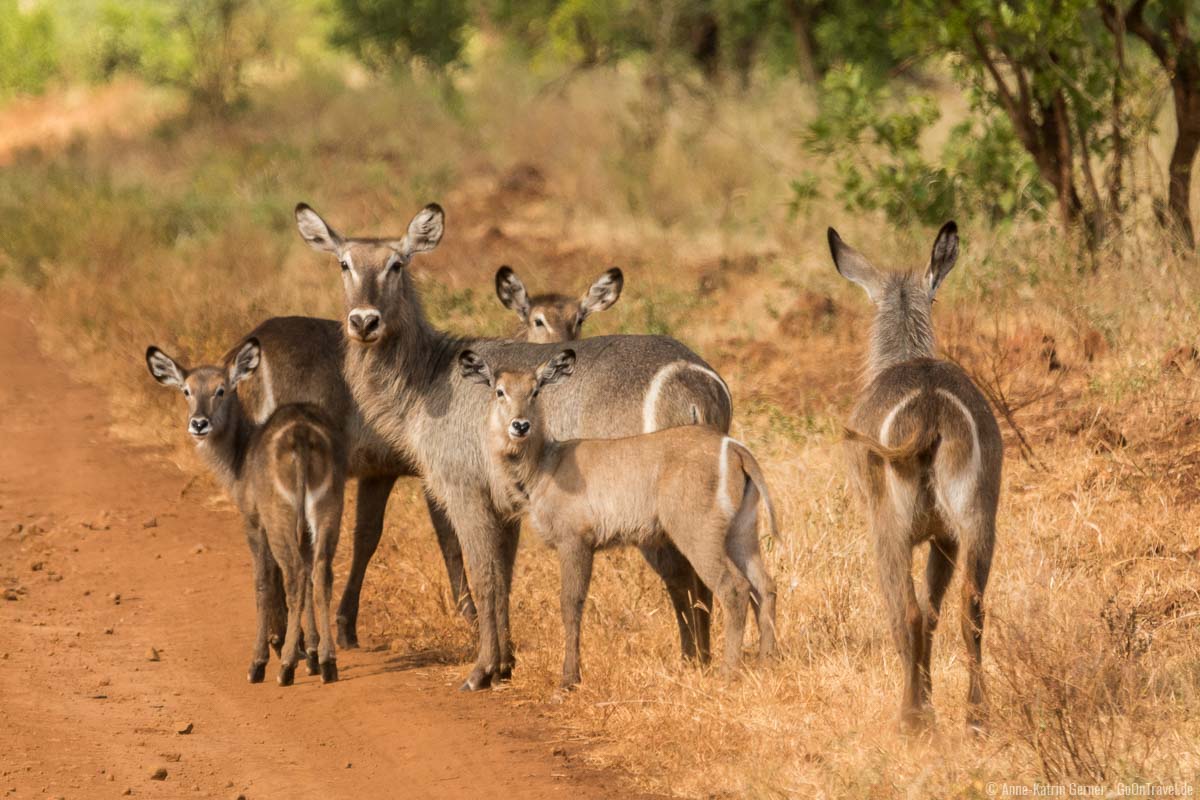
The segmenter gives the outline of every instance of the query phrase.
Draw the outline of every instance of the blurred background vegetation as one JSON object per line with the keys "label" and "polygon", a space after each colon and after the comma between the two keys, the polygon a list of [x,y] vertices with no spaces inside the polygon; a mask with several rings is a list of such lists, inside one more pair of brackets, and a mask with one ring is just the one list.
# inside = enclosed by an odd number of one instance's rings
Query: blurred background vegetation
{"label": "blurred background vegetation", "polygon": [[[302,72],[331,71],[349,56],[376,77],[415,73],[439,87],[442,102],[453,110],[476,73],[498,54],[525,67],[544,91],[556,91],[589,69],[635,69],[646,90],[637,100],[638,129],[631,134],[650,150],[678,99],[744,92],[754,85],[798,82],[811,87],[816,113],[796,135],[795,146],[829,159],[835,170],[820,177],[809,170],[790,177],[788,202],[795,213],[823,194],[837,198],[848,211],[881,211],[891,223],[933,225],[954,215],[1001,226],[1024,216],[1055,215],[1090,254],[1122,236],[1139,214],[1151,215],[1186,250],[1196,246],[1190,199],[1193,163],[1200,145],[1200,5],[1184,0],[980,0],[875,2],[866,0],[299,0],[0,0],[0,95],[37,94],[57,85],[110,81],[124,74],[184,92],[193,115],[224,120],[247,110],[250,86]],[[1168,164],[1153,164],[1159,175],[1138,176],[1135,163],[1152,135],[1170,139]],[[951,121],[943,113],[948,87],[956,94]]]}
{"label": "blurred background vegetation", "polygon": [[[506,335],[517,322],[492,293],[495,268],[511,263],[532,291],[579,292],[613,263],[627,274],[621,302],[587,322],[587,332],[677,335],[721,372],[736,399],[735,431],[763,461],[788,532],[769,552],[779,583],[785,660],[730,688],[678,668],[674,628],[658,583],[633,556],[612,555],[591,593],[585,663],[596,664],[576,700],[556,707],[555,720],[602,744],[593,757],[630,769],[639,788],[687,796],[983,797],[987,780],[1090,782],[1195,775],[1200,757],[1200,604],[1195,575],[1200,553],[1200,279],[1193,238],[1200,195],[1191,174],[1200,138],[1199,3],[1182,0],[442,0],[0,0],[0,285],[29,287],[44,349],[107,395],[119,435],[157,445],[190,472],[201,471],[180,430],[178,400],[146,377],[143,350],[152,341],[186,361],[212,361],[263,318],[287,313],[340,317],[336,270],[299,241],[291,209],[305,199],[345,233],[394,235],[424,202],[440,201],[449,217],[440,248],[412,265],[432,320],[460,334]],[[867,300],[832,269],[824,236],[829,224],[881,266],[916,267],[927,258],[934,228],[954,216],[964,239],[960,265],[938,294],[938,344],[983,387],[1002,422],[1007,450],[1001,542],[989,592],[989,668],[996,720],[992,738],[976,741],[944,728],[926,750],[891,735],[898,670],[880,614],[869,542],[845,487],[838,443],[871,320]],[[400,652],[438,651],[455,672],[471,652],[454,618],[420,490],[410,481],[395,491],[386,540],[367,581],[366,634]],[[560,636],[554,558],[536,546],[519,560],[513,620],[523,659],[512,702],[550,696]],[[963,719],[961,652],[946,624],[933,664],[942,720]]]}

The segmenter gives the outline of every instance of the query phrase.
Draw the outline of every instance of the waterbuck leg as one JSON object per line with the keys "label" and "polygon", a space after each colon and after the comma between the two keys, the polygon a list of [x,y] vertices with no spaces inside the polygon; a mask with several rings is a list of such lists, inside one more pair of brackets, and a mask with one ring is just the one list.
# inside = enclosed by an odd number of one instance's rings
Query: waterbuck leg
{"label": "waterbuck leg", "polygon": [[710,530],[693,531],[684,536],[671,536],[682,548],[682,553],[693,566],[698,577],[711,587],[724,607],[726,616],[723,673],[730,678],[738,668],[751,592],[751,584],[726,552],[726,536],[729,520],[710,517],[704,523]]}
{"label": "waterbuck leg", "polygon": [[355,524],[351,565],[337,614],[338,643],[341,648],[358,648],[357,623],[361,591],[366,569],[379,544],[388,498],[396,480],[396,476],[375,476],[362,478],[358,481]]}
{"label": "waterbuck leg", "polygon": [[760,657],[768,658],[774,655],[776,650],[776,629],[775,625],[776,585],[765,565],[759,544],[757,529],[757,491],[749,490],[744,494],[741,506],[730,523],[726,541],[726,549],[732,561],[751,584],[751,600],[760,637]]}
{"label": "waterbuck leg", "polygon": [[503,526],[496,518],[488,498],[471,496],[464,493],[450,499],[446,509],[449,518],[459,537],[475,596],[478,612],[479,649],[476,661],[461,690],[472,691],[487,688],[498,673],[500,652],[497,627],[496,600],[503,578],[495,573],[501,561]]}
{"label": "waterbuck leg", "polygon": [[287,597],[288,611],[287,633],[283,647],[280,670],[277,680],[280,686],[290,686],[294,682],[295,668],[300,656],[300,636],[305,608],[306,595],[310,581],[310,575],[300,567],[299,553],[294,551],[281,556],[281,563],[284,567],[284,584]]}
{"label": "waterbuck leg", "polygon": [[253,559],[254,579],[257,619],[257,628],[248,675],[249,683],[261,683],[265,676],[265,669],[269,659],[268,639],[276,606],[284,604],[282,598],[275,595],[280,572],[266,545],[263,535],[258,529],[248,524],[246,529],[246,533]]}
{"label": "waterbuck leg", "polygon": [[314,602],[315,593],[312,581],[313,570],[311,557],[305,559],[303,569],[305,577],[304,612],[302,619],[302,641],[300,648],[305,657],[307,674],[311,676],[319,674],[319,662],[318,649],[321,639],[317,625]]}
{"label": "waterbuck leg", "polygon": [[967,726],[974,730],[982,730],[984,723],[986,695],[984,689],[982,671],[982,639],[984,623],[983,597],[990,571],[991,554],[990,549],[986,552],[979,552],[978,540],[967,542],[965,556],[963,560],[964,574],[962,585],[962,632],[967,647],[969,676]]}
{"label": "waterbuck leg", "polygon": [[594,554],[591,549],[577,540],[560,545],[558,552],[560,563],[561,591],[560,602],[565,641],[562,675],[562,688],[570,688],[579,683],[581,678],[580,653],[581,622],[591,578]]}
{"label": "waterbuck leg", "polygon": [[333,575],[332,564],[339,533],[341,511],[339,507],[326,513],[316,522],[318,533],[311,576],[313,601],[316,618],[316,626],[319,636],[318,660],[322,683],[337,681],[337,669],[330,622]]}
{"label": "waterbuck leg", "polygon": [[738,669],[751,595],[751,585],[729,558],[724,558],[725,564],[722,574],[715,580],[716,592],[726,611],[725,634],[725,649],[723,671],[726,677],[732,677]]}
{"label": "waterbuck leg", "polygon": [[933,635],[939,621],[942,602],[953,575],[958,549],[958,541],[948,537],[942,538],[936,537],[930,540],[930,548],[926,569],[926,604],[924,610],[924,632],[923,661],[921,665],[922,691],[922,704],[927,705],[931,704],[932,689],[931,672],[931,656]]}
{"label": "waterbuck leg", "polygon": [[519,543],[520,523],[516,521],[505,525],[502,530],[500,544],[500,560],[496,573],[501,581],[496,594],[497,633],[500,655],[498,677],[502,680],[510,680],[515,666],[515,655],[513,649],[509,619],[509,604],[513,571]]}
{"label": "waterbuck leg", "polygon": [[712,605],[712,591],[698,576],[692,566],[673,544],[666,542],[658,545],[647,545],[640,548],[647,562],[662,579],[669,593],[679,630],[682,655],[685,660],[697,660],[702,664],[710,661],[710,621]]}
{"label": "waterbuck leg", "polygon": [[266,557],[270,560],[271,568],[267,581],[268,640],[277,657],[281,655],[283,642],[286,634],[287,609],[282,572],[268,552]]}
{"label": "waterbuck leg", "polygon": [[904,675],[904,689],[901,713],[902,723],[906,728],[913,729],[921,726],[922,720],[920,665],[924,662],[924,617],[917,599],[911,576],[911,533],[909,520],[900,520],[887,502],[874,509],[873,535],[875,539],[880,583],[886,606],[892,635],[899,654]]}
{"label": "waterbuck leg", "polygon": [[430,516],[446,568],[452,593],[458,613],[471,625],[475,624],[477,617],[477,610],[471,594],[463,561],[463,554],[459,540],[445,512],[426,490],[425,497]]}

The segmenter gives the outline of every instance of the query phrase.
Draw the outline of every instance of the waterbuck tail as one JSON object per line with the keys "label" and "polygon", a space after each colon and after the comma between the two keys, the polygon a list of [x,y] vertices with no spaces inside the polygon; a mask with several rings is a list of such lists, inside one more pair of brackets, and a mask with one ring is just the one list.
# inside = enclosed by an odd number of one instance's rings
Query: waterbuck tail
{"label": "waterbuck tail", "polygon": [[772,538],[778,541],[779,533],[777,519],[774,507],[760,466],[754,456],[745,446],[738,442],[730,440],[730,445],[739,456],[743,472],[747,476],[761,496],[766,509]]}
{"label": "waterbuck tail", "polygon": [[929,425],[916,430],[903,444],[892,447],[883,444],[873,437],[848,427],[844,427],[844,436],[847,440],[861,444],[886,461],[893,464],[911,461],[932,448],[939,437],[938,431]]}
{"label": "waterbuck tail", "polygon": [[[298,543],[300,548],[303,552],[310,537],[306,534],[310,523],[306,519],[307,489],[310,454],[310,438],[303,432],[295,431],[293,441],[294,445],[295,485],[294,497]],[[313,529],[315,537],[315,523]]]}

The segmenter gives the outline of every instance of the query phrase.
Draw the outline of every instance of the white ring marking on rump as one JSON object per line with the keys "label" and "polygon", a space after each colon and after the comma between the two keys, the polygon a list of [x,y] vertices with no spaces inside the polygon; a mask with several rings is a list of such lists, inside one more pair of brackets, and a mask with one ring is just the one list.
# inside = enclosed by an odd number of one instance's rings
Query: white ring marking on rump
{"label": "white ring marking on rump", "polygon": [[895,406],[889,412],[882,423],[879,434],[878,442],[886,447],[890,446],[889,441],[891,430],[897,416],[905,407],[921,394],[921,390],[917,389],[908,394]]}
{"label": "white ring marking on rump", "polygon": [[659,396],[667,380],[680,370],[685,369],[692,369],[708,376],[716,381],[732,407],[732,399],[730,391],[721,377],[711,369],[695,363],[684,361],[675,361],[661,367],[652,379],[643,403],[643,433],[649,433],[658,430],[657,423],[657,408]]}

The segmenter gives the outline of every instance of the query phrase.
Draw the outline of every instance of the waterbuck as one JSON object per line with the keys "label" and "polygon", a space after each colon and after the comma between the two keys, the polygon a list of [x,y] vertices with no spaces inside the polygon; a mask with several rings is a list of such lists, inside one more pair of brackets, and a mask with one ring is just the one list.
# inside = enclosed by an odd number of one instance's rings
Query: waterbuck
{"label": "waterbuck", "polygon": [[[261,343],[260,367],[240,383],[234,399],[237,414],[244,414],[248,420],[261,425],[281,404],[306,403],[317,406],[333,421],[348,453],[349,476],[357,479],[356,517],[352,541],[352,557],[337,615],[338,645],[344,648],[358,647],[357,621],[361,591],[367,566],[380,541],[386,507],[390,492],[398,478],[417,475],[415,470],[403,455],[388,445],[365,424],[342,373],[345,345],[342,325],[338,321],[305,317],[280,317],[268,319],[238,341],[221,362],[227,369],[245,342],[252,338]],[[474,623],[475,609],[466,578],[460,545],[442,509],[425,496],[459,613]]]}
{"label": "waterbuck", "polygon": [[623,274],[619,268],[613,267],[602,274],[579,299],[562,294],[553,293],[530,296],[521,280],[509,266],[501,266],[495,275],[496,293],[502,304],[517,313],[521,321],[521,332],[517,337],[533,343],[553,343],[579,339],[583,322],[593,313],[608,309],[619,299],[623,286]]}
{"label": "waterbuck", "polygon": [[[508,597],[519,527],[494,499],[481,435],[488,399],[460,377],[456,354],[468,346],[490,361],[517,369],[531,369],[555,352],[553,345],[461,338],[434,329],[425,316],[408,264],[415,254],[436,248],[444,229],[444,213],[438,205],[428,205],[415,216],[404,236],[389,238],[343,238],[305,203],[295,208],[299,233],[314,249],[335,255],[342,269],[348,343],[343,371],[366,420],[385,441],[412,459],[432,496],[444,507],[464,549],[479,612],[480,653],[463,687],[474,691],[512,673],[513,660],[508,621]],[[581,354],[576,380],[559,390],[544,410],[547,429],[555,438],[612,438],[681,425],[702,424],[727,432],[733,405],[726,385],[706,363],[676,340],[660,336],[607,336],[582,340],[575,349]],[[678,550],[664,542],[641,550],[666,583],[675,608],[684,656],[707,659],[710,593]]]}
{"label": "waterbuck", "polygon": [[767,510],[772,535],[778,538],[775,514],[761,469],[746,447],[718,431],[704,426],[677,427],[624,438],[557,441],[546,434],[541,408],[553,397],[544,390],[564,381],[575,371],[576,353],[566,348],[532,371],[495,371],[475,351],[465,350],[458,358],[463,379],[487,386],[492,396],[484,437],[494,479],[493,496],[514,514],[527,513],[534,531],[559,554],[561,574],[561,605],[566,643],[561,685],[568,688],[580,682],[580,627],[596,550],[617,545],[646,545],[668,539],[688,560],[727,610],[724,671],[732,675],[740,659],[747,607],[753,595],[763,657],[774,653],[775,585],[762,560],[757,531],[757,509],[760,496]]}
{"label": "waterbuck", "polygon": [[286,633],[281,648],[280,685],[291,685],[301,650],[301,627],[308,647],[308,674],[320,673],[324,683],[338,679],[330,618],[333,558],[339,534],[346,471],[344,446],[334,426],[316,406],[292,403],[278,408],[259,426],[241,414],[236,395],[238,385],[260,366],[261,344],[252,337],[242,345],[228,367],[204,366],[187,369],[154,345],[147,349],[146,362],[153,377],[161,384],[179,389],[187,399],[190,431],[202,454],[223,481],[242,513],[253,558],[258,626],[248,678],[253,684],[264,680],[275,601],[276,570],[281,570],[287,609]]}
{"label": "waterbuck", "polygon": [[[982,724],[984,695],[981,667],[981,646],[984,620],[983,599],[992,560],[1002,463],[1001,431],[985,398],[960,367],[936,357],[931,315],[934,294],[955,263],[958,251],[957,225],[950,221],[938,232],[927,269],[917,273],[893,273],[877,270],[862,255],[844,243],[831,227],[827,236],[838,273],[862,287],[876,306],[863,388],[846,427],[852,477],[865,501],[876,549],[879,575],[894,638],[906,672],[901,718],[907,728],[921,725],[931,716],[930,654],[942,602],[957,563],[962,565],[962,633],[966,643],[969,678],[967,723],[973,728]],[[912,549],[929,541],[925,593],[918,599],[911,576]]]}

